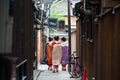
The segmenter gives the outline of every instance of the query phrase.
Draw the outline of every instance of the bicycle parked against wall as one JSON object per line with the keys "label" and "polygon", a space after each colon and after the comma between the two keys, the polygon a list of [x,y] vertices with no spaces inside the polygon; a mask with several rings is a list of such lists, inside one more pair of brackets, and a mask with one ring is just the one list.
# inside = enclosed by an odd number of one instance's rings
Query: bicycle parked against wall
{"label": "bicycle parked against wall", "polygon": [[81,66],[78,60],[78,58],[80,57],[76,56],[76,52],[74,50],[73,54],[71,54],[70,58],[71,56],[71,60],[68,65],[68,71],[71,76],[71,78],[78,78],[82,75],[82,71]]}

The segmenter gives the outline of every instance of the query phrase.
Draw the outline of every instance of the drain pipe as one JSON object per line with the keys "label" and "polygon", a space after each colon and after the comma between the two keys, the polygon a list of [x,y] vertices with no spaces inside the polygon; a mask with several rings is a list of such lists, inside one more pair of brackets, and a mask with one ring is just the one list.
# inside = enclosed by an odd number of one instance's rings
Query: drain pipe
{"label": "drain pipe", "polygon": [[86,8],[86,0],[83,0],[83,10],[85,14],[91,15],[92,13],[92,11],[87,9]]}
{"label": "drain pipe", "polygon": [[83,68],[83,55],[82,44],[82,40],[83,42],[82,38],[83,40],[82,33],[83,29],[82,31],[83,24],[82,21],[82,17],[79,18],[80,22],[80,34],[79,32],[80,36],[80,49],[79,47],[80,53],[80,57],[81,63],[80,61],[81,64],[81,69],[82,67],[81,71]]}

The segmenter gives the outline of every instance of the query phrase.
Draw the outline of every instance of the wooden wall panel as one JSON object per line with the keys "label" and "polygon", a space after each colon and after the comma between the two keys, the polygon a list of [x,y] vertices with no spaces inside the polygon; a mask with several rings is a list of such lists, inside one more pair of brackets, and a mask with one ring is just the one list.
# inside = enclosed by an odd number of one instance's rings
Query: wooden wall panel
{"label": "wooden wall panel", "polygon": [[83,37],[82,42],[82,51],[83,57],[82,55],[83,59],[83,67],[86,67],[87,65],[87,61],[86,57],[87,59],[86,51],[87,53],[86,44],[86,39],[87,38]]}
{"label": "wooden wall panel", "polygon": [[101,79],[97,78],[99,79],[97,80],[119,80],[120,73],[118,72],[119,70],[120,65],[119,64],[120,59],[118,57],[120,54],[119,55],[120,49],[119,51],[120,47],[119,45],[120,45],[119,39],[120,41],[120,37],[118,36],[120,32],[120,30],[118,26],[120,26],[120,23],[117,22],[120,20],[119,18],[120,10],[118,10],[120,9],[116,10],[115,14],[113,14],[110,12],[106,13],[103,17],[102,15],[102,20],[99,27],[102,27],[99,29],[100,33],[100,39],[99,44],[101,45],[97,45],[100,47],[100,50],[98,50],[100,55],[97,57],[100,57],[100,72],[98,73],[98,77],[101,77],[99,78]]}
{"label": "wooden wall panel", "polygon": [[14,13],[14,18],[13,16],[14,20],[13,35],[13,49],[12,47],[13,51],[12,49],[13,55],[14,55],[20,58],[24,58],[27,59],[27,80],[30,80],[33,76],[33,65],[34,49],[34,41],[33,26],[33,18],[32,5],[32,1],[28,0],[15,0]]}
{"label": "wooden wall panel", "polygon": [[113,27],[111,23],[112,23],[112,18],[110,16],[112,15],[106,15],[108,16],[104,17],[103,24],[104,25],[100,27],[102,27],[101,30],[101,35],[102,33],[101,38],[101,46],[102,44],[101,49],[101,60],[102,74],[102,80],[110,80],[111,72],[111,57],[112,43],[112,27]]}
{"label": "wooden wall panel", "polygon": [[[87,76],[88,80],[92,80],[92,76],[93,78],[95,75],[95,80],[119,80],[120,72],[119,74],[120,68],[120,57],[119,59],[120,53],[120,39],[119,35],[120,31],[120,1],[116,0],[96,0],[101,2],[99,3],[98,1],[96,5],[96,2],[94,3],[95,0],[89,0],[92,1],[93,5],[85,6],[88,7],[93,8],[93,11],[94,9],[92,16],[93,20],[92,22],[91,19],[91,15],[88,15],[83,12],[85,11],[81,9],[80,16],[81,14],[80,20],[81,18],[82,30],[82,36],[80,34],[80,37],[82,37],[82,43],[82,47],[80,51],[82,52],[82,66],[87,68]],[[93,35],[93,41],[89,41],[91,40],[91,32]],[[94,31],[89,30],[93,27],[90,26],[93,26],[94,30]],[[112,6],[112,10],[111,8]],[[93,25],[92,23],[93,22]]]}
{"label": "wooden wall panel", "polygon": [[113,43],[112,48],[113,52],[112,50],[112,56],[111,54],[112,58],[112,62],[111,64],[112,70],[111,68],[112,75],[112,79],[111,80],[115,79],[113,80],[119,80],[120,72],[119,73],[120,69],[120,63],[119,65],[120,61],[120,21],[119,23],[120,19],[120,8],[116,10],[116,14],[112,16],[114,16],[114,17],[113,21],[114,19],[113,23],[114,22],[113,26],[114,24],[113,35]]}
{"label": "wooden wall panel", "polygon": [[81,23],[82,25],[82,36],[81,34],[82,38],[82,49],[81,47],[82,52],[83,62],[83,68],[87,66],[87,50],[86,45],[87,47],[86,39],[87,41],[86,34],[86,28],[85,23]]}
{"label": "wooden wall panel", "polygon": [[[80,52],[80,21],[78,19],[76,22],[76,49],[78,52],[79,54]],[[80,54],[79,55],[80,57]]]}
{"label": "wooden wall panel", "polygon": [[100,67],[98,63],[99,63],[99,60],[100,56],[98,54],[98,32],[99,34],[98,29],[98,24],[96,22],[94,25],[94,61],[95,65],[94,63],[95,67],[94,69],[95,71],[94,70],[95,74],[94,76],[96,80],[98,80],[97,77],[98,79],[97,75],[98,77],[98,73],[100,69]]}
{"label": "wooden wall panel", "polygon": [[120,3],[120,1],[118,0],[102,0],[101,3],[102,3],[102,7],[107,8],[112,7]]}
{"label": "wooden wall panel", "polygon": [[95,75],[95,60],[94,62],[95,58],[94,55],[95,57],[94,50],[94,44],[86,40],[86,54],[85,52],[86,56],[86,62],[87,74],[87,78],[90,80],[92,80],[92,77],[96,76]]}

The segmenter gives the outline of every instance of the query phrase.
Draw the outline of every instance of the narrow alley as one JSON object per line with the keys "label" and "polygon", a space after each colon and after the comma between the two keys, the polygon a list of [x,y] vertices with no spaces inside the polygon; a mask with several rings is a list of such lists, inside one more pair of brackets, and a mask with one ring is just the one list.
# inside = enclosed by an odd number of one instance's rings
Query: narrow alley
{"label": "narrow alley", "polygon": [[[82,80],[120,80],[120,23],[120,0],[0,0],[0,80]],[[49,55],[52,54],[52,60],[47,58],[46,63],[48,60],[50,70],[52,64],[54,68],[53,72],[47,70],[47,65],[43,65],[42,63],[46,57],[47,53],[46,45],[49,43],[48,37],[54,37],[57,36],[61,39],[57,40],[53,39],[54,43],[54,47],[52,45],[50,49],[52,50],[48,49]],[[68,49],[64,53],[68,53],[67,57],[63,58],[63,54],[62,51],[65,51],[59,46],[65,47],[65,43]],[[62,71],[60,67],[58,72],[58,65],[62,63],[62,70],[69,62],[68,70]],[[77,78],[70,78],[68,71],[74,76],[78,75],[83,77]],[[75,58],[73,63],[72,60],[71,55],[75,50],[76,54]],[[53,52],[54,50],[56,54],[60,53],[59,56],[60,58],[54,56]],[[79,64],[77,68],[72,66],[75,62]],[[68,60],[66,64],[61,61],[65,59]],[[61,48],[59,52],[57,47]],[[53,73],[54,71],[57,72],[59,73]],[[72,72],[76,70],[76,73]],[[65,40],[66,38],[66,42],[64,42]],[[55,44],[59,44],[56,46]],[[82,73],[83,71],[84,75]],[[63,39],[64,36],[64,41]]]}

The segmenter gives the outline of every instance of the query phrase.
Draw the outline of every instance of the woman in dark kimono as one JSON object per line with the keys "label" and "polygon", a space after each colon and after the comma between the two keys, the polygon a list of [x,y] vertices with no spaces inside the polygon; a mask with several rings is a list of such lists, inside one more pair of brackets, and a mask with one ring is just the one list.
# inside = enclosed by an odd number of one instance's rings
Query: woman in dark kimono
{"label": "woman in dark kimono", "polygon": [[66,42],[66,38],[64,37],[61,38],[62,43],[61,41],[62,53],[62,61],[61,62],[62,66],[62,70],[65,71],[66,71],[66,66],[68,63],[68,46]]}

